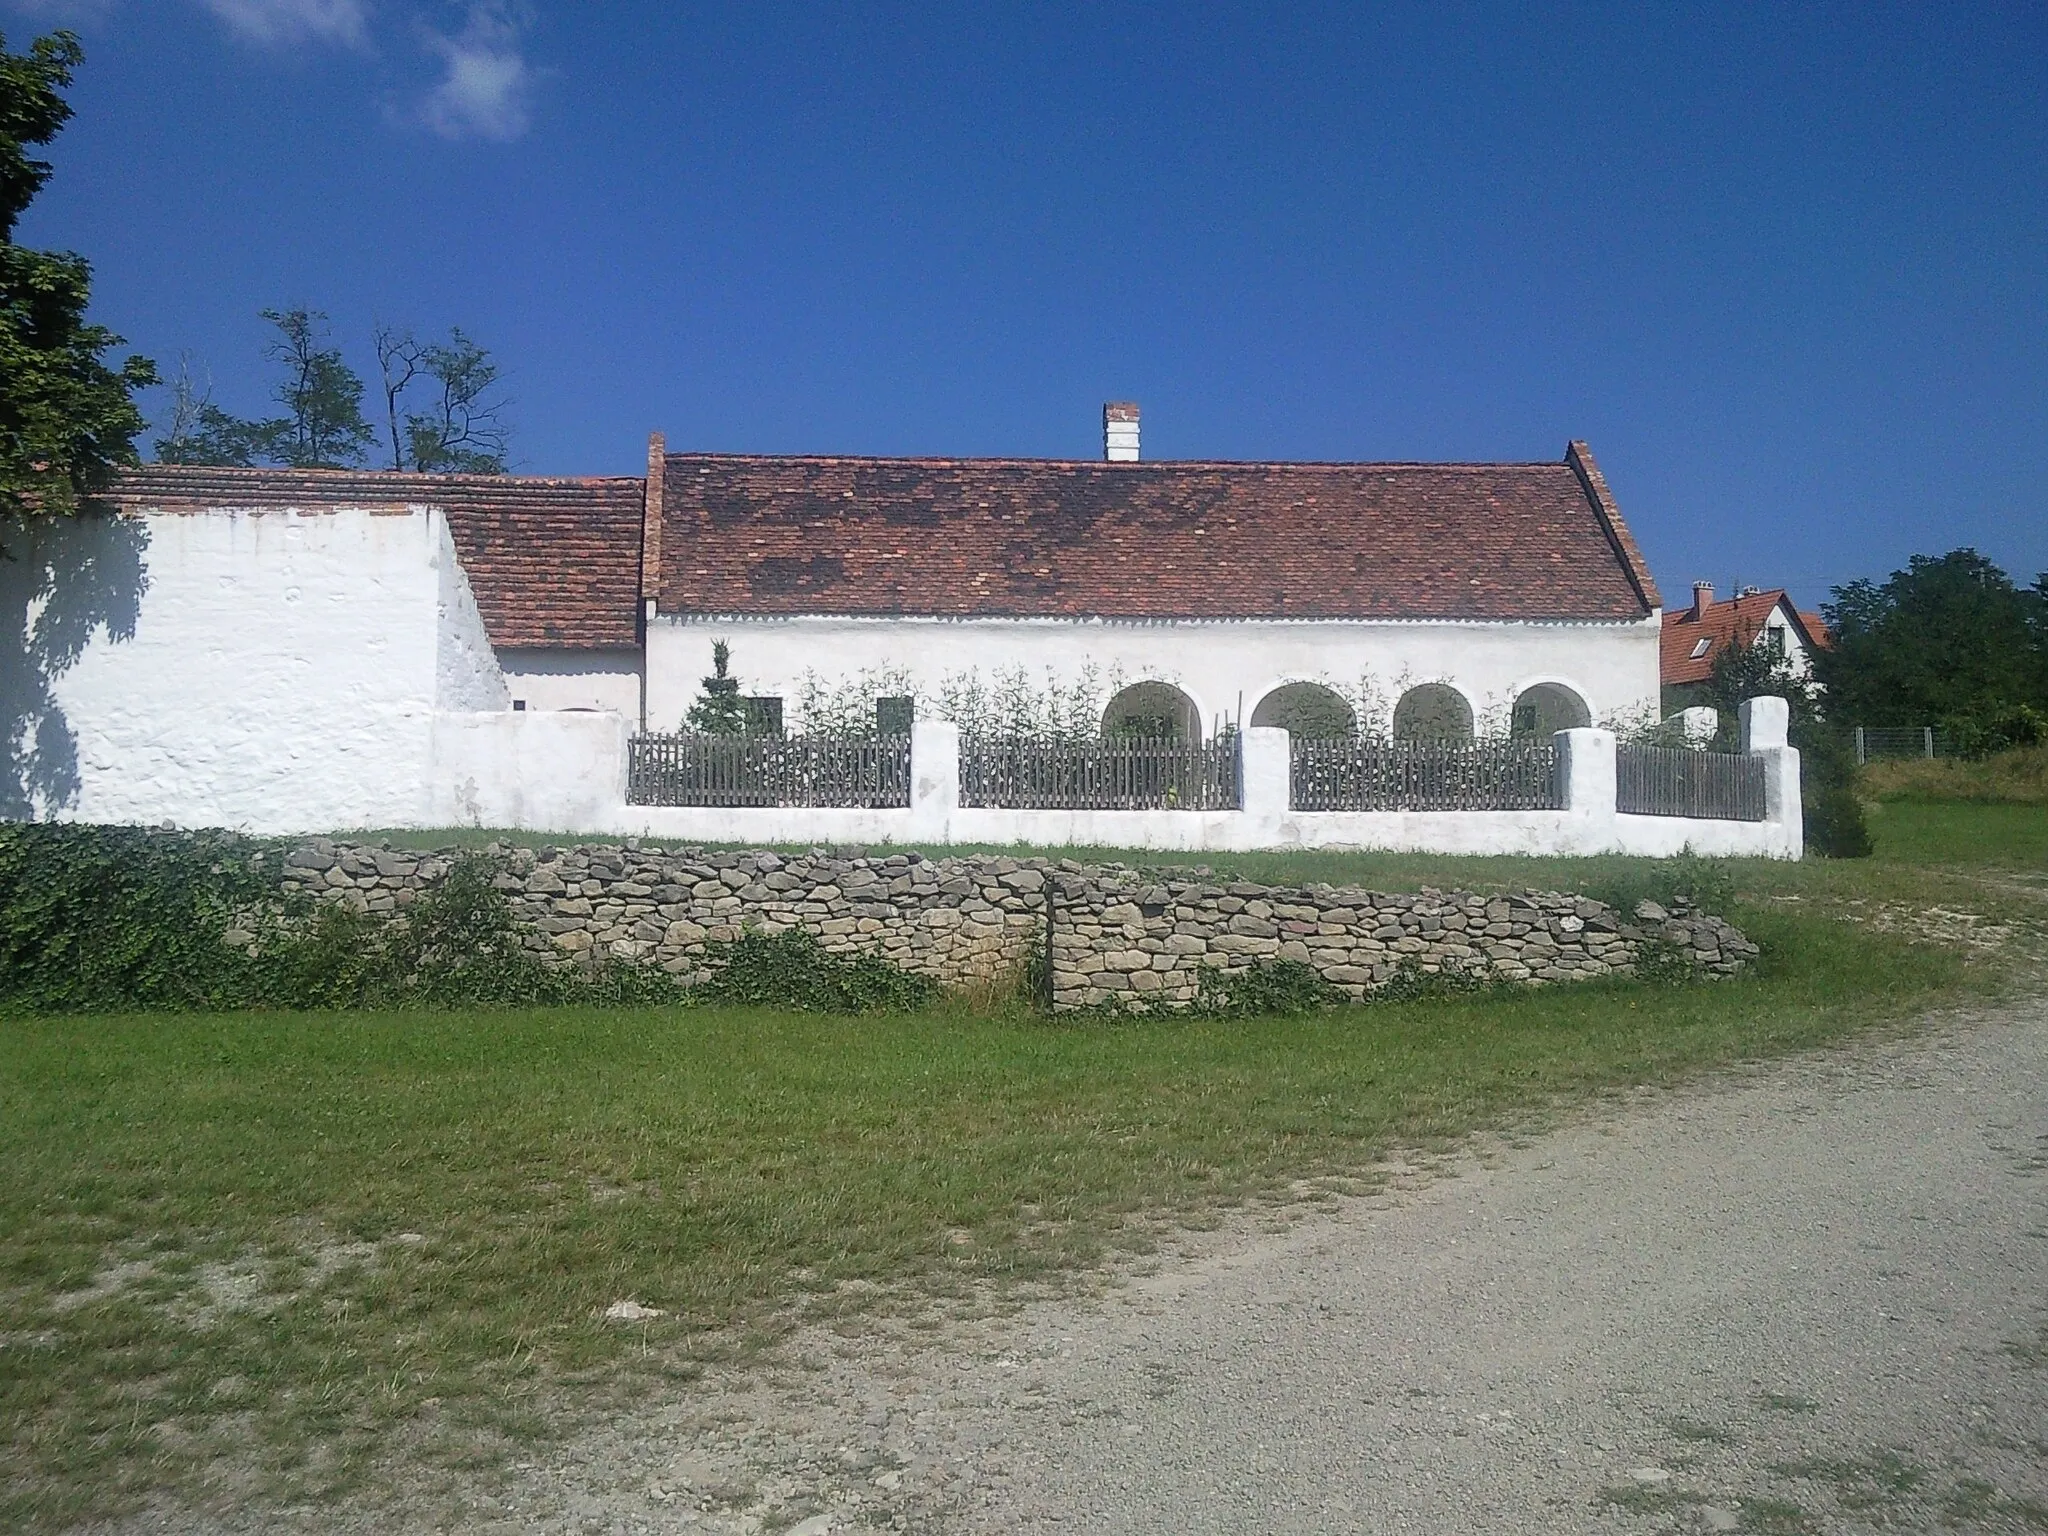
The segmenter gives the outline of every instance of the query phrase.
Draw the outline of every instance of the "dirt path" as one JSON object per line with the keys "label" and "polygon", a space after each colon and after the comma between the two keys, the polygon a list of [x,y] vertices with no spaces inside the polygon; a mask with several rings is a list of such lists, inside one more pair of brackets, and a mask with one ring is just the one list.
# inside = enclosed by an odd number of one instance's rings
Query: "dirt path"
{"label": "dirt path", "polygon": [[2048,1530],[2048,1005],[1762,1069],[1628,1106],[1489,1160],[1271,1232],[1227,1231],[1092,1302],[1041,1305],[1009,1319],[955,1328],[942,1346],[810,1337],[776,1371],[741,1388],[708,1389],[547,1452],[494,1491],[420,1484],[400,1510],[273,1512],[249,1528],[551,1531],[1414,1532]]}

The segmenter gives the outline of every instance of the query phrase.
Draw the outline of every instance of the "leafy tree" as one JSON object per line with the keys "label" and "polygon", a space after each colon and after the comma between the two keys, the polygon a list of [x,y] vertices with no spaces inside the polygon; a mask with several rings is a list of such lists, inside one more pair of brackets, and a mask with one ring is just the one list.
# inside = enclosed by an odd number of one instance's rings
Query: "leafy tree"
{"label": "leafy tree", "polygon": [[258,435],[262,456],[295,468],[338,468],[359,465],[375,436],[362,414],[363,382],[347,365],[338,349],[324,346],[326,314],[301,307],[285,310],[264,310],[261,317],[277,327],[280,336],[266,347],[266,356],[285,368],[285,376],[273,393],[288,414],[280,419],[250,424]]}
{"label": "leafy tree", "polygon": [[1819,718],[1818,689],[1793,671],[1787,658],[1763,644],[1743,644],[1738,634],[1716,655],[1710,674],[1700,691],[1700,701],[1716,709],[1730,729],[1744,700],[1761,696],[1777,696],[1787,699],[1796,729]]}
{"label": "leafy tree", "polygon": [[510,430],[501,416],[506,402],[491,397],[501,373],[489,353],[453,326],[447,343],[426,346],[422,356],[423,368],[439,388],[425,412],[408,415],[406,424],[414,467],[421,470],[503,474]]}
{"label": "leafy tree", "polygon": [[75,34],[63,30],[35,40],[26,54],[9,54],[0,35],[0,511],[65,515],[76,511],[80,498],[105,485],[117,467],[137,463],[134,441],[146,425],[132,396],[157,380],[154,365],[131,355],[115,370],[102,357],[123,340],[104,327],[86,323],[91,277],[90,265],[74,253],[33,251],[13,243],[17,220],[52,174],[51,164],[28,155],[26,147],[49,143],[73,113],[61,94],[84,55]]}
{"label": "leafy tree", "polygon": [[746,734],[747,711],[740,693],[741,681],[729,675],[730,647],[725,640],[713,642],[714,673],[702,679],[702,696],[687,712],[686,723],[692,730],[713,735],[736,736]]}
{"label": "leafy tree", "polygon": [[1963,548],[1938,557],[1916,556],[1881,585],[1863,579],[1836,589],[1824,612],[1833,631],[1833,646],[1816,656],[1816,672],[1827,691],[1831,716],[1844,725],[1940,724],[1977,732],[2024,706],[2048,709],[2048,582],[2021,590],[2002,569],[1973,549]]}
{"label": "leafy tree", "polygon": [[212,403],[210,386],[200,384],[193,377],[189,358],[181,358],[178,375],[171,382],[172,397],[169,415],[154,446],[158,463],[247,467],[256,462],[256,456],[267,444],[265,424],[239,420]]}
{"label": "leafy tree", "polygon": [[[494,394],[502,373],[488,352],[454,326],[446,343],[421,343],[410,330],[379,326],[375,337],[384,389],[393,469],[503,474],[510,431],[502,416],[507,403]],[[426,410],[402,415],[402,433],[400,404],[409,387],[426,379],[436,387]]]}

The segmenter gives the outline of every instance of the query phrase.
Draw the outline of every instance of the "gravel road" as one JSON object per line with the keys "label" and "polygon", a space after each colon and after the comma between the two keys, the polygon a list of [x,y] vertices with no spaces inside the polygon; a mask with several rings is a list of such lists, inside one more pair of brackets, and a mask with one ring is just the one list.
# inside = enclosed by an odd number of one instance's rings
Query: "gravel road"
{"label": "gravel road", "polygon": [[680,1399],[554,1448],[492,1489],[420,1485],[379,1510],[271,1512],[263,1528],[638,1531],[1092,1533],[2048,1530],[2048,1005],[2038,1003],[1919,1035],[1763,1067],[1590,1114],[1582,1123],[1266,1232],[1248,1220],[1102,1292],[944,1331],[940,1342],[812,1334],[770,1372]]}

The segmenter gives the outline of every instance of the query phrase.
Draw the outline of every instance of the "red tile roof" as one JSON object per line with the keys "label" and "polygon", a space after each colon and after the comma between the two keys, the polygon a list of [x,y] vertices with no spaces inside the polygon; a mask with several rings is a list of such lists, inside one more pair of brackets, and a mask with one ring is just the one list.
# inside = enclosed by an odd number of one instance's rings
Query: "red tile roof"
{"label": "red tile roof", "polygon": [[1574,444],[1563,462],[1521,464],[1106,462],[675,455],[665,457],[659,607],[667,613],[772,613],[1399,619],[1642,620],[1658,603],[1657,591],[1585,445]]}
{"label": "red tile roof", "polygon": [[[1816,615],[1796,610],[1784,589],[1772,589],[1742,595],[1708,605],[1703,616],[1696,618],[1692,607],[1664,614],[1661,638],[1661,680],[1664,686],[1704,682],[1710,677],[1715,660],[1735,636],[1744,647],[1753,645],[1773,612],[1782,606],[1810,647],[1826,647],[1828,632]],[[1699,656],[1693,654],[1703,638],[1709,643]]]}
{"label": "red tile roof", "polygon": [[128,509],[200,510],[218,508],[433,506],[443,509],[490,638],[496,647],[636,648],[643,487],[639,478],[557,478],[150,465],[123,473],[99,501]]}

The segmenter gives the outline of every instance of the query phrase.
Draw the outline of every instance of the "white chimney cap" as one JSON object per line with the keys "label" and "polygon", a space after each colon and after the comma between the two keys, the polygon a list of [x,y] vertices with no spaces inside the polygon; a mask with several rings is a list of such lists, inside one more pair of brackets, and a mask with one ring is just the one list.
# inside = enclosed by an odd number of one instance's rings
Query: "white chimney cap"
{"label": "white chimney cap", "polygon": [[1139,460],[1139,406],[1131,402],[1110,402],[1103,406],[1104,457],[1107,462],[1135,462]]}

